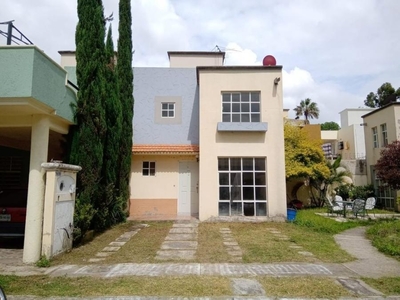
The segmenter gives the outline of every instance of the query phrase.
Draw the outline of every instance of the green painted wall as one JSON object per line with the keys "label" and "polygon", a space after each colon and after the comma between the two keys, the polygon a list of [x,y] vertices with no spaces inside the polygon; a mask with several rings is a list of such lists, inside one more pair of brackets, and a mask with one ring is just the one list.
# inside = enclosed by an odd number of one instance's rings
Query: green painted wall
{"label": "green painted wall", "polygon": [[66,86],[66,71],[53,61],[39,49],[33,46],[25,47],[0,47],[0,98],[4,97],[9,98],[33,98],[56,110],[57,115],[73,123],[73,110],[70,105],[76,101],[76,94],[72,89]]}
{"label": "green painted wall", "polygon": [[0,97],[31,97],[32,83],[33,63],[34,51],[32,48],[27,48],[21,47],[20,49],[12,48],[0,48]]}

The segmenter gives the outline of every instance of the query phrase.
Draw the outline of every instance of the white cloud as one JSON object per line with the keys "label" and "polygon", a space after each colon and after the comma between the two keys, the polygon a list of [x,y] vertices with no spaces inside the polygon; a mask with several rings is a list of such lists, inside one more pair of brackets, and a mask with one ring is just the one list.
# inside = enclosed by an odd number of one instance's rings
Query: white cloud
{"label": "white cloud", "polygon": [[226,52],[225,64],[228,65],[261,65],[261,63],[257,61],[257,55],[252,50],[248,49],[244,49],[237,44],[238,43],[231,42],[229,43],[228,43],[226,47],[222,49],[222,50]]}

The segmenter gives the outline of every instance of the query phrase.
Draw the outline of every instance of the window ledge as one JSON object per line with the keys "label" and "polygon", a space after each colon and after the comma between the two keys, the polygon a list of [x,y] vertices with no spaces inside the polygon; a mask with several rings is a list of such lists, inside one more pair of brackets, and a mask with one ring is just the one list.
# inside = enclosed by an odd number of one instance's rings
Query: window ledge
{"label": "window ledge", "polygon": [[266,132],[268,128],[268,123],[266,122],[242,122],[244,123],[236,122],[218,122],[217,129],[219,131],[237,131],[258,132]]}

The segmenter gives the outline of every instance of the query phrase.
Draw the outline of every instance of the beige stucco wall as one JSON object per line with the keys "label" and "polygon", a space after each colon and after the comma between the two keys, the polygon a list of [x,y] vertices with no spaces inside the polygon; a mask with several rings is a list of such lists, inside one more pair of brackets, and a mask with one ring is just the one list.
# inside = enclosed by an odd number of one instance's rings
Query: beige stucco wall
{"label": "beige stucco wall", "polygon": [[76,66],[76,58],[75,53],[62,53],[61,55],[61,59],[60,63],[61,67],[70,66]]}
{"label": "beige stucco wall", "polygon": [[198,66],[222,66],[223,64],[223,57],[220,53],[215,55],[203,55],[199,54],[195,55],[180,54],[182,55],[175,54],[171,54],[170,57],[170,67],[173,68],[194,68]]}
{"label": "beige stucco wall", "polygon": [[[282,78],[281,70],[264,68],[251,70],[240,69],[236,70],[200,70],[199,74],[200,116],[200,176],[199,183],[200,187],[199,198],[199,217],[201,221],[218,216],[219,183],[218,178],[218,157],[266,157],[267,173],[267,217],[286,216],[286,196],[283,129],[282,106],[282,82],[274,86],[274,80],[277,76]],[[217,124],[222,118],[221,91],[260,91],[261,103],[261,122],[268,122],[268,132],[217,132]]]}
{"label": "beige stucco wall", "polygon": [[[174,219],[177,214],[177,209],[179,193],[179,161],[196,161],[195,156],[181,155],[183,156],[157,155],[133,155],[131,166],[131,176],[130,185],[131,189],[130,202],[130,219]],[[142,176],[142,161],[154,161],[156,164],[155,176]]]}
{"label": "beige stucco wall", "polygon": [[[371,183],[371,166],[375,165],[380,156],[380,153],[382,149],[382,136],[381,132],[380,125],[386,123],[387,127],[388,141],[389,144],[398,139],[400,131],[400,106],[395,105],[391,105],[363,118],[366,124],[364,130],[366,150],[368,179],[368,183]],[[373,141],[372,128],[377,127],[378,131],[379,148],[373,148]]]}

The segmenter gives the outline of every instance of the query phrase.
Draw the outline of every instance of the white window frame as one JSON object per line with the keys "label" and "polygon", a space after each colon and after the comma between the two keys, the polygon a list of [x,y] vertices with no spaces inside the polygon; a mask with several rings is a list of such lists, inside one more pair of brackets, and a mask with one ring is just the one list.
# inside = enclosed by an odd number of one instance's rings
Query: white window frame
{"label": "white window frame", "polygon": [[[232,216],[236,215],[245,216],[267,216],[267,184],[266,161],[266,157],[218,157],[219,189],[219,216]],[[246,207],[253,209],[254,215],[246,214]],[[227,168],[222,167],[224,161],[228,160]],[[232,163],[240,161],[240,166],[238,170],[238,164],[235,165]],[[248,162],[252,161],[251,170]]]}
{"label": "white window frame", "polygon": [[155,176],[156,170],[156,162],[154,161],[143,161],[142,164],[142,176]]}
{"label": "white window frame", "polygon": [[388,145],[388,141],[387,128],[387,124],[385,123],[380,125],[381,130],[382,142],[382,146],[384,147]]}
{"label": "white window frame", "polygon": [[378,132],[378,131],[377,127],[373,127],[372,129],[373,145],[374,148],[379,148]]}
{"label": "white window frame", "polygon": [[259,91],[239,91],[235,92],[222,92],[221,98],[222,106],[222,122],[233,123],[257,123],[261,122],[261,96]]}
{"label": "white window frame", "polygon": [[161,118],[175,118],[176,113],[175,108],[176,106],[174,102],[162,102],[161,105]]}

